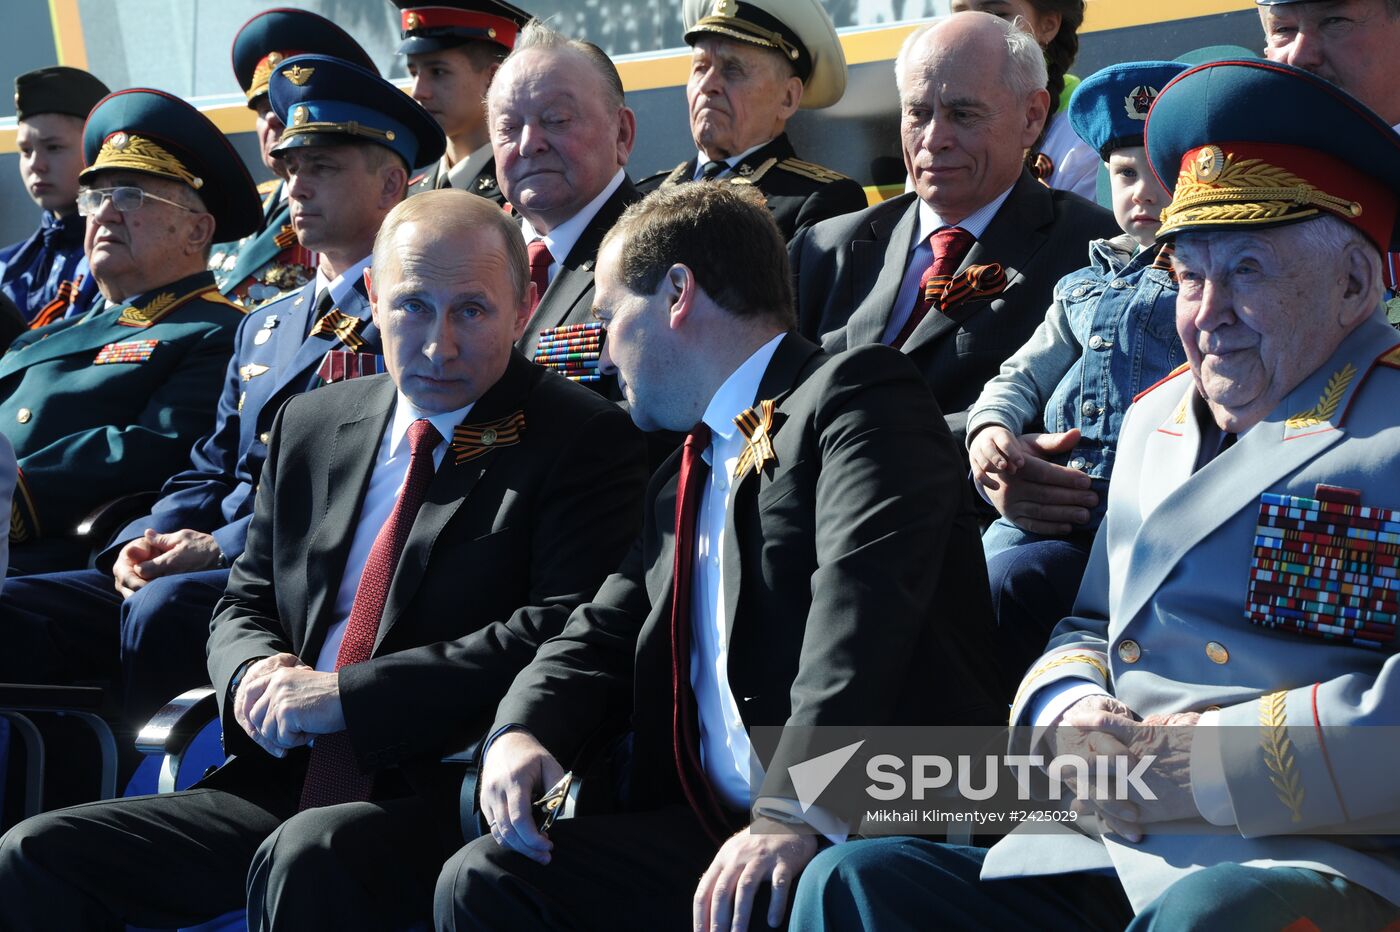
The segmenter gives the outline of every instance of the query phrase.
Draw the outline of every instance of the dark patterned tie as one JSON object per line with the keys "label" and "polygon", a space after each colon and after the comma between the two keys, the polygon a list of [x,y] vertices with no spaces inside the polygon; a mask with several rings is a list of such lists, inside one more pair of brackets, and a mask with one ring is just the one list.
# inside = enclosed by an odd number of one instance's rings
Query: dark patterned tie
{"label": "dark patterned tie", "polygon": [[[417,419],[408,429],[410,460],[402,488],[389,517],[377,535],[365,563],[337,657],[335,669],[368,660],[372,655],[390,586],[409,533],[435,471],[432,452],[443,438],[429,420]],[[346,731],[318,736],[312,748],[300,802],[300,810],[369,799],[374,775],[360,772]]]}
{"label": "dark patterned tie", "polygon": [[921,277],[915,304],[908,319],[890,345],[901,348],[928,313],[934,303],[927,286],[930,280],[938,276],[953,276],[975,239],[971,234],[958,227],[944,227],[931,235],[932,261]]}
{"label": "dark patterned tie", "polygon": [[704,772],[700,751],[697,705],[690,678],[694,560],[698,512],[709,471],[701,455],[710,443],[711,430],[702,422],[689,433],[684,444],[677,489],[671,618],[673,693],[673,751],[682,790],[701,824],[718,846],[731,834],[724,808]]}
{"label": "dark patterned tie", "polygon": [[548,271],[554,260],[544,239],[536,239],[528,245],[527,250],[530,278],[536,289],[535,299],[532,307],[532,311],[537,308],[549,285]]}
{"label": "dark patterned tie", "polygon": [[705,163],[701,170],[700,179],[704,181],[713,180],[729,168],[728,164],[723,161],[716,161],[712,160]]}

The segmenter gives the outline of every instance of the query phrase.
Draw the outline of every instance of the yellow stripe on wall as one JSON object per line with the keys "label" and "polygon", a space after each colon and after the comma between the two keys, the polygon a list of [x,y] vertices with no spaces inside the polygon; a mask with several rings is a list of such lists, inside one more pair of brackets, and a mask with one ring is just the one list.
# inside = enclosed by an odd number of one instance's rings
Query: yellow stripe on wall
{"label": "yellow stripe on wall", "polygon": [[82,27],[78,0],[49,0],[49,7],[58,63],[76,68],[87,69],[88,61]]}

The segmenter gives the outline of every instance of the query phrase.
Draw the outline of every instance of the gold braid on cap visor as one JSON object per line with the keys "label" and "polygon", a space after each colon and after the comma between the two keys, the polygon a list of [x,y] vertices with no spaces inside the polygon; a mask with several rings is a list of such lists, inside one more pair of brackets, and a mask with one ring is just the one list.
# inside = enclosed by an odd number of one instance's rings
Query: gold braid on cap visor
{"label": "gold braid on cap visor", "polygon": [[203,188],[203,180],[188,170],[179,159],[154,141],[123,132],[113,134],[104,142],[95,160],[88,170],[126,168],[180,180],[196,190]]}
{"label": "gold braid on cap visor", "polygon": [[774,48],[791,60],[796,61],[800,56],[800,51],[778,32],[768,30],[742,19],[717,16],[710,16],[698,20],[692,30],[716,33],[749,43]]}
{"label": "gold braid on cap visor", "polygon": [[1327,194],[1287,170],[1256,159],[1236,161],[1217,147],[1211,146],[1200,151],[1187,168],[1181,171],[1172,201],[1162,212],[1158,237],[1184,227],[1199,225],[1258,224],[1312,216],[1321,208],[1346,218],[1360,217],[1362,204]]}

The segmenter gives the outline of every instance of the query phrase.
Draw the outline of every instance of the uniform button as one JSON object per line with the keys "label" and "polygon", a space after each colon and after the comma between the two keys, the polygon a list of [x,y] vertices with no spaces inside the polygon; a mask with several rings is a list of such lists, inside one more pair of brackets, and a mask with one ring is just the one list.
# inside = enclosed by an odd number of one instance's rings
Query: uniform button
{"label": "uniform button", "polygon": [[1128,282],[1122,279],[1115,279],[1110,283],[1112,288],[1120,290],[1124,289],[1128,287]]}
{"label": "uniform button", "polygon": [[28,424],[32,418],[32,412],[28,407],[23,407],[18,410],[16,417],[19,424]]}
{"label": "uniform button", "polygon": [[1069,468],[1077,470],[1081,470],[1085,468],[1087,464],[1086,460],[1081,457],[1073,457],[1068,463]]}
{"label": "uniform button", "polygon": [[1093,401],[1085,401],[1082,406],[1081,409],[1083,415],[1088,418],[1095,418],[1099,412],[1098,406]]}
{"label": "uniform button", "polygon": [[1137,642],[1130,640],[1124,640],[1119,643],[1117,650],[1119,658],[1125,663],[1130,664],[1134,664],[1140,659],[1141,653],[1141,649]]}
{"label": "uniform button", "polygon": [[262,432],[259,436],[259,441],[265,445],[269,442],[270,436],[270,432]]}
{"label": "uniform button", "polygon": [[1205,648],[1205,652],[1208,658],[1214,663],[1222,665],[1228,662],[1229,656],[1228,650],[1220,643],[1216,641],[1209,641]]}
{"label": "uniform button", "polygon": [[1096,334],[1091,336],[1088,342],[1088,346],[1090,349],[1097,350],[1102,348],[1104,344],[1103,338]]}

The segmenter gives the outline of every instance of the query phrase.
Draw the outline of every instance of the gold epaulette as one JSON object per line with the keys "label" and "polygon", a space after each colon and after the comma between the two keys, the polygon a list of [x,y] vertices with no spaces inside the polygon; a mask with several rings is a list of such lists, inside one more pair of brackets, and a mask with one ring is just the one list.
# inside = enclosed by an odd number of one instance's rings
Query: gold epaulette
{"label": "gold epaulette", "polygon": [[10,542],[23,543],[41,537],[41,531],[37,514],[32,497],[21,468],[17,473],[12,505],[11,515]]}
{"label": "gold epaulette", "polygon": [[123,309],[117,321],[119,325],[137,328],[145,328],[155,325],[178,309],[197,299],[202,299],[215,303],[223,303],[238,309],[242,313],[247,313],[241,306],[221,295],[216,286],[210,285],[204,288],[179,296],[171,292],[161,292],[141,306],[132,305]]}
{"label": "gold epaulette", "polygon": [[689,180],[687,170],[689,166],[689,162],[683,162],[677,166],[664,178],[660,185],[662,187],[667,187],[682,183]]}
{"label": "gold epaulette", "polygon": [[257,190],[260,195],[265,196],[269,195],[275,191],[280,183],[279,179],[274,178],[263,182],[257,185]]}
{"label": "gold epaulette", "polygon": [[229,298],[216,290],[204,296],[205,300],[211,303],[222,304],[226,305],[245,315],[250,311],[241,304]]}
{"label": "gold epaulette", "polygon": [[821,165],[794,158],[787,158],[780,162],[777,167],[794,174],[813,180],[825,183],[829,183],[841,180],[846,180],[847,176]]}
{"label": "gold epaulette", "polygon": [[1376,364],[1392,368],[1400,369],[1400,344],[1397,344],[1377,358]]}

